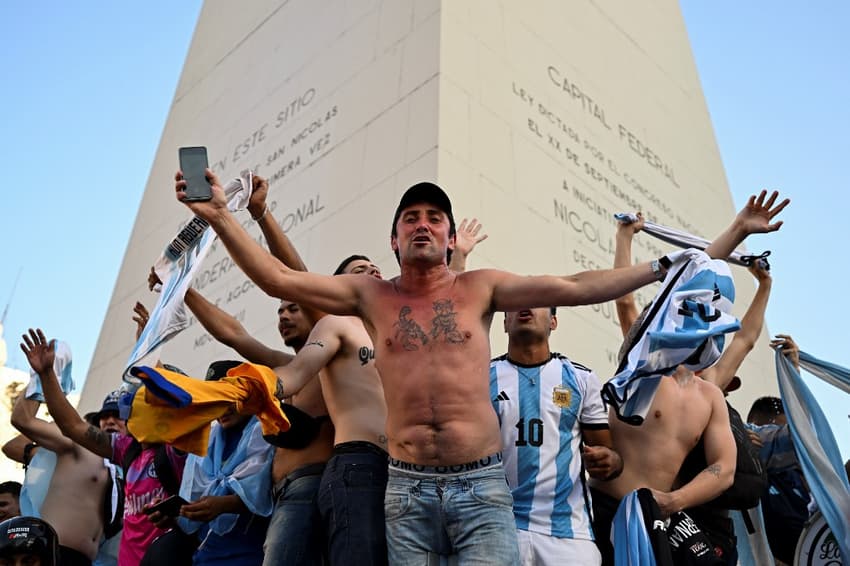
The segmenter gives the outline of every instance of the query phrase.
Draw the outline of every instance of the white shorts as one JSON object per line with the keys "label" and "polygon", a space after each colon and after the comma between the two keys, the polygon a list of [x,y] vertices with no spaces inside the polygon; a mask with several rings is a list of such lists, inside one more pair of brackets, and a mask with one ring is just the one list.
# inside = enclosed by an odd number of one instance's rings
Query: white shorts
{"label": "white shorts", "polygon": [[578,539],[560,538],[540,533],[522,530],[517,530],[521,566],[547,566],[552,565],[601,566],[601,556],[594,542],[586,539]]}

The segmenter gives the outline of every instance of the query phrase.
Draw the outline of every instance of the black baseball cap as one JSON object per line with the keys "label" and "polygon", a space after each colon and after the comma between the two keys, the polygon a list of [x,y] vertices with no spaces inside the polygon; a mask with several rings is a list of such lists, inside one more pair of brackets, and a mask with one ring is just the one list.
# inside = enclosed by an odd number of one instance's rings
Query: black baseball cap
{"label": "black baseball cap", "polygon": [[449,236],[455,235],[456,231],[451,202],[447,194],[436,184],[429,182],[421,182],[411,186],[403,195],[395,212],[392,224],[391,235],[396,237],[397,233],[396,226],[401,213],[406,208],[414,204],[425,202],[429,204],[435,205],[447,215],[450,226]]}

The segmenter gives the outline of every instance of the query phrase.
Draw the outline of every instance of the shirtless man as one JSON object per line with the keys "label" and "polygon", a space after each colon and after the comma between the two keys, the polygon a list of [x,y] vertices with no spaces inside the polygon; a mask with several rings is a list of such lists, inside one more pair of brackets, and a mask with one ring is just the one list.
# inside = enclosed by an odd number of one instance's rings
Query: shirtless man
{"label": "shirtless man", "polygon": [[[619,502],[627,494],[641,487],[649,487],[664,516],[700,505],[717,497],[733,483],[736,459],[736,450],[723,393],[715,384],[700,378],[683,366],[679,366],[673,375],[661,380],[646,419],[641,426],[633,426],[618,419],[613,409],[609,410],[609,423],[615,448],[623,458],[625,468],[619,478],[606,482],[590,479],[594,511],[594,527],[604,564],[613,564],[613,552],[609,537],[611,522]],[[778,193],[774,193],[766,200],[766,192],[762,191],[758,197],[752,196],[730,226],[705,250],[710,257],[725,258],[750,234],[771,232],[780,228],[781,222],[769,223],[788,203],[787,199],[774,206]],[[682,486],[677,480],[684,459],[702,438],[707,468]],[[734,377],[727,374],[736,370],[748,350],[743,339],[730,352],[720,371],[712,370],[714,378],[725,385]],[[626,294],[617,300],[618,315],[625,336],[638,317],[632,294]],[[615,267],[631,264],[630,244],[635,228],[624,227],[618,230]],[[761,298],[766,306],[766,295]]]}
{"label": "shirtless man", "polygon": [[[283,396],[298,394],[318,373],[323,395],[335,430],[333,454],[324,472],[319,490],[319,507],[325,527],[331,564],[387,564],[383,502],[387,479],[386,405],[380,379],[375,368],[373,345],[361,321],[356,316],[323,316],[315,325],[304,345],[289,365],[276,368]],[[341,274],[370,271],[373,277],[381,278],[380,270],[363,255],[341,266]]]}
{"label": "shirtless man", "polygon": [[[489,329],[495,310],[516,311],[529,307],[587,304],[609,300],[659,278],[651,263],[615,270],[586,272],[571,276],[521,276],[494,270],[477,270],[459,274],[448,270],[447,255],[455,248],[455,230],[450,201],[440,188],[428,182],[415,185],[404,194],[394,217],[391,232],[391,247],[398,255],[402,275],[387,282],[363,275],[333,277],[291,270],[263,250],[226,209],[223,192],[212,171],[206,171],[213,184],[213,200],[203,203],[185,203],[210,223],[241,268],[269,295],[286,297],[337,315],[361,317],[376,349],[376,366],[381,377],[388,409],[387,425],[390,466],[385,506],[390,564],[420,564],[437,554],[457,554],[461,563],[517,564],[518,556],[511,497],[500,460],[501,441],[497,419],[489,398]],[[181,173],[176,174],[178,200],[186,197]]]}
{"label": "shirtless man", "polygon": [[[296,394],[318,373],[324,397],[335,428],[334,455],[329,461],[322,478],[319,495],[319,506],[328,540],[329,559],[331,564],[387,564],[387,556],[383,502],[387,481],[386,404],[379,376],[374,363],[374,347],[361,321],[358,317],[326,315],[320,318],[312,330],[305,346],[287,366],[277,368],[283,395]],[[458,253],[454,254],[450,267],[456,271],[464,271],[466,257],[478,243],[487,238],[486,234],[478,236],[481,226],[474,218],[468,225],[465,218],[459,229]],[[381,271],[367,256],[355,254],[345,258],[335,270],[333,275],[364,274],[381,279]]]}
{"label": "shirtless man", "polygon": [[[103,530],[102,504],[109,474],[102,458],[64,435],[56,424],[47,422],[36,417],[40,402],[25,398],[22,393],[15,404],[11,419],[13,426],[43,449],[53,451],[56,455],[56,465],[47,494],[41,508],[41,517],[51,525],[58,534],[62,564],[91,564],[97,553]],[[43,387],[47,388],[45,376],[47,369],[53,370],[53,360],[44,358],[35,350],[29,336],[23,335],[24,342],[21,346],[33,370],[41,376]]]}

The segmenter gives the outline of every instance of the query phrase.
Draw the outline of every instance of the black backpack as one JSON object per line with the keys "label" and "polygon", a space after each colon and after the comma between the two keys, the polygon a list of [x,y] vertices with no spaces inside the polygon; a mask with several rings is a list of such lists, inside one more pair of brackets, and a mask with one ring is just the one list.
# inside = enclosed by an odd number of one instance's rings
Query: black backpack
{"label": "black backpack", "polygon": [[[102,508],[104,523],[104,538],[110,538],[120,532],[123,527],[123,518],[125,502],[125,488],[128,469],[142,451],[142,445],[134,438],[125,453],[121,465],[122,475],[110,473],[105,492]],[[180,486],[175,472],[170,462],[165,444],[161,444],[156,447],[153,464],[157,476],[165,491],[169,496],[178,494]],[[114,515],[112,511],[112,495],[113,489],[117,489],[116,495],[118,503]]]}

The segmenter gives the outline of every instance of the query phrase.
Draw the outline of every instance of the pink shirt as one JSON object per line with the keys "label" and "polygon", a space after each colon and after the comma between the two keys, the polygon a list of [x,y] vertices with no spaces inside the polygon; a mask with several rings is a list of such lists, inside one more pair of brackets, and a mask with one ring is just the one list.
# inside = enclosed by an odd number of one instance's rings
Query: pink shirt
{"label": "pink shirt", "polygon": [[[164,499],[168,496],[156,475],[154,464],[156,448],[149,448],[141,451],[140,455],[131,463],[125,477],[125,504],[123,520],[123,528],[118,559],[118,566],[138,566],[146,550],[153,540],[166,531],[156,528],[142,511],[143,507],[149,504],[155,499]],[[112,439],[113,453],[112,462],[120,467],[123,463],[124,456],[132,441],[132,436],[113,434]],[[166,452],[180,482],[186,455],[179,455],[169,446]]]}

